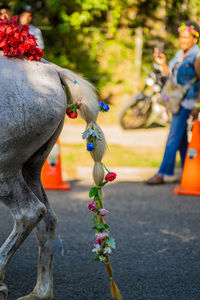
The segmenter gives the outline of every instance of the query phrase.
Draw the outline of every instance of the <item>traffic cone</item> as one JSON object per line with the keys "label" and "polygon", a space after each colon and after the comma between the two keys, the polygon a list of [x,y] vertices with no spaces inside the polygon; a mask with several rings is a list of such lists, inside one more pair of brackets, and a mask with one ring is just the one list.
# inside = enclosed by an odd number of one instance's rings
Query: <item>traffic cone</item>
{"label": "traffic cone", "polygon": [[42,169],[41,177],[42,183],[45,189],[50,190],[70,190],[70,184],[67,182],[63,182],[62,178],[61,169],[61,162],[60,151],[59,138],[56,143],[52,149]]}
{"label": "traffic cone", "polygon": [[192,138],[190,143],[189,143],[186,157],[185,161],[181,180],[181,184],[176,186],[173,193],[178,194],[191,195],[195,195],[199,196],[200,194],[200,122],[199,120],[195,120],[193,124],[192,134]]}

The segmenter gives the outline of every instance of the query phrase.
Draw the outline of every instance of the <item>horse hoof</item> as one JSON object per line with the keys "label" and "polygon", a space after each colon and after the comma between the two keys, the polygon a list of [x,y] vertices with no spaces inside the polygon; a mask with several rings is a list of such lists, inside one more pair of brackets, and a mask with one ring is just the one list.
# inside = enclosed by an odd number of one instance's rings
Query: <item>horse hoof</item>
{"label": "horse hoof", "polygon": [[18,298],[17,300],[51,300],[52,298],[53,297],[45,296],[39,296],[33,294],[33,293],[31,294],[30,294],[26,296]]}
{"label": "horse hoof", "polygon": [[[28,296],[21,297],[16,300],[50,300],[53,298],[43,298],[35,296],[31,296],[27,295]],[[4,298],[2,299],[4,300]],[[0,299],[1,300],[1,297]]]}
{"label": "horse hoof", "polygon": [[1,283],[0,286],[0,300],[6,300],[7,299],[7,295],[8,291],[7,286],[5,284]]}

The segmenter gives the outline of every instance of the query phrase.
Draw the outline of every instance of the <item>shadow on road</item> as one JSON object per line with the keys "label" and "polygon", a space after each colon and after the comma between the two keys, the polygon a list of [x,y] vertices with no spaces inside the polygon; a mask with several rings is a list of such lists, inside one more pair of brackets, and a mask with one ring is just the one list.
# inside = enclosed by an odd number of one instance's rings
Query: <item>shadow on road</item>
{"label": "shadow on road", "polygon": [[[112,256],[111,260],[114,272],[114,276],[120,288],[125,300],[194,300],[200,299],[200,282],[199,278],[200,268],[200,241],[199,237],[200,227],[199,217],[200,213],[200,197],[182,196],[174,196],[173,191],[173,185],[166,185],[151,187],[139,182],[121,182],[111,184],[105,187],[104,206],[111,212],[106,217],[110,227],[111,235],[116,239],[117,247]],[[65,253],[63,257],[56,253],[54,271],[54,284],[55,288],[54,299],[59,300],[110,300],[109,283],[105,270],[105,266],[101,263],[92,263],[93,254],[91,250],[94,239],[94,232],[92,228],[92,214],[87,210],[89,185],[78,181],[71,182],[72,188],[70,192],[48,192],[49,200],[59,219],[58,231],[63,240]],[[6,278],[10,294],[8,299],[12,300],[31,291],[35,283],[37,263],[37,247],[33,233],[16,254],[8,268]],[[1,233],[0,238],[1,244],[11,229],[11,218],[7,213],[7,209],[1,206],[0,213]]]}

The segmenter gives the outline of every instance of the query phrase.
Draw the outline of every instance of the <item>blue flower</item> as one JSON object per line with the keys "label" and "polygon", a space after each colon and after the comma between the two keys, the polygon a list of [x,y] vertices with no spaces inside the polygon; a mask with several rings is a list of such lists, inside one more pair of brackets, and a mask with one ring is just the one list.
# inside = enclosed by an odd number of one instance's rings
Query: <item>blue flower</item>
{"label": "blue flower", "polygon": [[105,109],[103,110],[107,112],[110,108],[108,104],[105,104],[103,108]]}
{"label": "blue flower", "polygon": [[74,80],[73,83],[76,84],[79,82],[76,80]]}
{"label": "blue flower", "polygon": [[91,143],[91,142],[87,144],[87,151],[92,151],[96,148],[95,147],[94,143]]}
{"label": "blue flower", "polygon": [[100,111],[105,112],[106,112],[110,109],[108,104],[105,104],[101,101],[98,102],[99,104]]}
{"label": "blue flower", "polygon": [[104,103],[101,101],[97,102],[99,103],[99,106],[103,108],[104,107]]}

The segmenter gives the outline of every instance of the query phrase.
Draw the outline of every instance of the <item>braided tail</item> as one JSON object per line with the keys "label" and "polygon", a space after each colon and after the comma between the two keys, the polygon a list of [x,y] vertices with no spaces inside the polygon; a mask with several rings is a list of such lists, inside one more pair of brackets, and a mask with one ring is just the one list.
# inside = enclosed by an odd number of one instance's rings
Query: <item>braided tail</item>
{"label": "braided tail", "polygon": [[98,131],[100,138],[96,140],[96,150],[90,153],[94,161],[93,177],[96,185],[98,185],[103,181],[104,177],[104,169],[101,163],[101,161],[105,152],[106,146],[105,138],[103,132],[100,127],[96,122],[97,117],[99,110],[99,106],[98,104],[94,86],[86,80],[78,76],[78,75],[67,69],[64,69],[55,65],[55,66],[63,84],[68,87],[69,91],[69,103],[73,103],[80,99],[82,104],[80,105],[79,109],[81,117],[85,120],[87,124],[86,126],[86,130],[94,124]]}
{"label": "braided tail", "polygon": [[[77,75],[70,70],[61,68],[54,64],[63,84],[68,87],[69,93],[69,104],[77,102],[79,100],[81,101],[81,105],[79,107],[79,111],[81,116],[87,123],[86,127],[85,132],[93,128],[98,132],[98,138],[95,138],[95,150],[90,152],[92,159],[94,160],[93,177],[96,187],[100,186],[104,180],[105,175],[104,172],[104,168],[102,163],[102,159],[104,155],[106,147],[105,137],[100,127],[96,122],[99,110],[99,106],[97,100],[95,88],[89,82],[82,78]],[[109,256],[107,253],[106,260],[106,266],[107,272],[109,276],[111,285],[111,291],[112,297],[118,300],[122,300],[122,297],[118,288],[112,276],[112,268],[109,261]],[[103,224],[104,222],[103,218],[99,217],[100,220]],[[103,190],[99,189],[101,195]],[[87,142],[89,142],[89,137],[87,137]],[[102,205],[101,200],[100,200],[99,205]]]}

